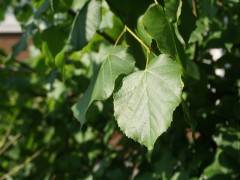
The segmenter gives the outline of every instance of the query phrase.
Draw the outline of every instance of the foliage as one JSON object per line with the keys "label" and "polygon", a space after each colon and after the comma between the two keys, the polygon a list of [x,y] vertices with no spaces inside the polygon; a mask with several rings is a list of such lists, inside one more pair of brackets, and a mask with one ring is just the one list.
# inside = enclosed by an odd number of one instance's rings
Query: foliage
{"label": "foliage", "polygon": [[[28,1],[14,0],[4,1],[0,0],[0,20],[4,19],[4,13],[10,6],[25,32],[8,55],[3,48],[0,53],[0,179],[170,179],[240,179],[240,126],[239,122],[240,98],[240,56],[239,15],[240,1],[236,0],[211,1],[205,0],[182,1],[122,0],[81,0],[38,0]],[[29,48],[31,57],[19,61],[18,56],[27,46],[31,38],[32,42]],[[215,51],[220,52],[220,57],[215,57]]]}

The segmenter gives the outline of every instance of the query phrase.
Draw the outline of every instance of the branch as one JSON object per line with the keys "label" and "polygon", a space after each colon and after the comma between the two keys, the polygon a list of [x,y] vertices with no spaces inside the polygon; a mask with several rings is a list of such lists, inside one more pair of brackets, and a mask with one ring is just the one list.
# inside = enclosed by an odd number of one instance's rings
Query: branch
{"label": "branch", "polygon": [[196,0],[192,0],[193,7],[193,11],[196,17],[198,16],[197,0],[196,2]]}
{"label": "branch", "polygon": [[0,150],[2,147],[5,143],[5,142],[12,130],[12,127],[10,126],[5,133],[2,138],[0,142]]}
{"label": "branch", "polygon": [[12,169],[7,173],[0,177],[0,180],[3,180],[10,176],[11,176],[19,171],[36,158],[47,148],[45,147],[44,147],[40,149],[33,154],[29,157],[22,163],[18,165]]}
{"label": "branch", "polygon": [[[197,41],[195,44],[194,59],[192,59],[196,62],[198,58],[199,50],[199,44]],[[197,0],[192,0],[193,8],[193,13],[194,13],[197,18],[198,16],[198,11],[197,4]]]}
{"label": "branch", "polygon": [[30,67],[26,64],[20,61],[16,60],[14,62],[19,64],[20,66],[21,67],[25,69],[30,72],[35,73],[35,71]]}
{"label": "branch", "polygon": [[112,44],[116,43],[115,42],[115,40],[113,38],[103,31],[99,31],[98,29],[97,33],[103,37],[105,39]]}
{"label": "branch", "polygon": [[17,135],[16,135],[7,143],[0,149],[0,156],[2,154],[15,142],[22,136],[19,132]]}

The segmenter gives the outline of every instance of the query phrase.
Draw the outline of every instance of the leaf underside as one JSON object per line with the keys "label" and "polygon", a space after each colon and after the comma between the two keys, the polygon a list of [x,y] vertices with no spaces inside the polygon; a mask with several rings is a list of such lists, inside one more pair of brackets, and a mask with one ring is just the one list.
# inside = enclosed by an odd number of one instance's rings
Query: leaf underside
{"label": "leaf underside", "polygon": [[145,145],[148,149],[152,149],[157,138],[169,127],[172,120],[172,113],[179,104],[181,100],[181,93],[183,86],[181,79],[182,70],[180,65],[174,61],[169,57],[165,55],[160,55],[151,61],[151,62],[146,70],[136,72],[124,78],[122,87],[118,92],[114,94],[114,111],[117,122],[120,128],[128,137],[133,139],[141,144]]}
{"label": "leaf underside", "polygon": [[82,126],[85,122],[85,115],[89,106],[95,100],[104,100],[108,98],[112,93],[114,89],[115,84],[115,80],[117,79],[119,75],[124,74],[128,74],[132,72],[134,68],[135,61],[131,55],[127,53],[127,48],[126,48],[122,46],[117,46],[116,48],[112,47],[100,68],[97,74],[95,74],[86,92],[72,108],[75,117],[80,121],[80,122]]}

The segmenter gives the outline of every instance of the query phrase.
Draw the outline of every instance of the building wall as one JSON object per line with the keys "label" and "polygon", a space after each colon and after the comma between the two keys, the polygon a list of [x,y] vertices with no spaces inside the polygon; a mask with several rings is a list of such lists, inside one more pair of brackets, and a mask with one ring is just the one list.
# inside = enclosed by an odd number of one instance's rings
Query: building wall
{"label": "building wall", "polygon": [[[12,52],[12,46],[17,43],[21,36],[21,33],[0,33],[0,48],[2,49],[8,54]],[[21,60],[29,57],[29,52],[27,49],[21,53],[17,57],[18,60]]]}

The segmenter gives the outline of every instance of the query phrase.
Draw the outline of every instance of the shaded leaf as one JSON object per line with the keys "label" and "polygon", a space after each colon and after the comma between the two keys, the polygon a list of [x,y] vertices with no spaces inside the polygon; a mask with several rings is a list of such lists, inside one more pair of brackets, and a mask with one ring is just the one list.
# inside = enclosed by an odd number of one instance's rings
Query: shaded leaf
{"label": "shaded leaf", "polygon": [[42,52],[45,58],[46,65],[51,65],[55,64],[55,61],[50,50],[49,49],[48,44],[46,42],[42,42]]}
{"label": "shaded leaf", "polygon": [[64,66],[66,57],[66,53],[62,51],[56,55],[55,59],[55,63],[57,67],[57,69],[58,67],[63,77],[64,80],[66,76],[65,74],[65,70]]}
{"label": "shaded leaf", "polygon": [[109,54],[106,57],[97,74],[95,74],[86,92],[72,108],[75,117],[80,121],[80,122],[82,126],[85,122],[85,115],[87,111],[88,108],[94,100],[104,100],[108,98],[112,93],[114,89],[115,81],[119,75],[124,74],[128,74],[132,72],[134,68],[134,61],[133,57],[126,52],[127,51],[126,47],[118,46],[109,50]]}
{"label": "shaded leaf", "polygon": [[193,118],[190,113],[189,109],[184,99],[182,99],[182,103],[181,101],[184,117],[185,121],[189,124],[191,128],[193,133],[192,132],[193,136],[193,140],[194,138],[194,136],[197,125],[197,123]]}
{"label": "shaded leaf", "polygon": [[67,43],[64,49],[65,52],[81,50],[92,38],[99,26],[101,21],[101,5],[100,1],[96,0],[91,0],[90,2],[85,5],[84,6],[79,12],[76,16],[76,17],[73,23],[72,29],[69,36]]}
{"label": "shaded leaf", "polygon": [[71,6],[73,2],[73,0],[50,0],[51,7],[54,12],[65,11],[71,8]]}
{"label": "shaded leaf", "polygon": [[44,2],[37,10],[34,14],[33,17],[35,19],[39,19],[40,18],[42,13],[43,13],[49,9],[50,9],[51,5],[50,4],[50,0],[48,0],[44,1]]}
{"label": "shaded leaf", "polygon": [[181,0],[164,0],[165,10],[167,15],[170,22],[177,22],[180,15],[181,14],[182,2]]}
{"label": "shaded leaf", "polygon": [[127,136],[148,147],[148,149],[152,149],[157,138],[169,127],[172,120],[172,113],[179,104],[181,100],[181,92],[183,85],[181,79],[182,70],[180,65],[172,60],[172,59],[164,55],[161,55],[151,61],[147,70],[136,72],[124,78],[122,87],[114,96],[114,105],[115,115],[118,124],[121,129]]}
{"label": "shaded leaf", "polygon": [[187,44],[193,31],[195,30],[196,26],[196,17],[195,17],[191,8],[188,2],[187,1],[183,1],[182,8],[182,12],[179,18],[180,19],[179,22],[180,24],[178,26],[179,33],[180,33],[186,44]]}
{"label": "shaded leaf", "polygon": [[192,79],[196,81],[200,80],[200,74],[199,69],[197,65],[194,61],[188,60],[190,61],[187,61],[185,72],[186,78]]}
{"label": "shaded leaf", "polygon": [[54,26],[51,27],[47,29],[42,32],[42,49],[44,56],[45,54],[47,64],[53,64],[55,63],[54,60],[55,57],[58,53],[62,49],[64,45],[64,41],[66,37],[65,37],[63,32],[61,30]]}
{"label": "shaded leaf", "polygon": [[150,6],[150,7],[146,12],[143,17],[142,22],[144,27],[146,31],[152,38],[152,39],[156,40],[158,47],[162,53],[167,54],[173,57],[176,61],[180,63],[185,67],[185,57],[182,46],[178,40],[175,33],[174,29],[169,21],[167,16],[163,8],[158,4],[157,4]]}

